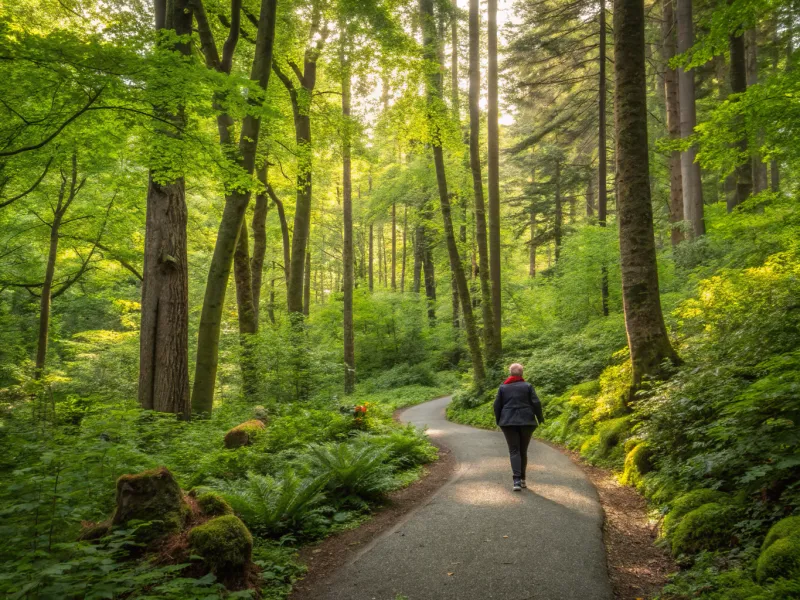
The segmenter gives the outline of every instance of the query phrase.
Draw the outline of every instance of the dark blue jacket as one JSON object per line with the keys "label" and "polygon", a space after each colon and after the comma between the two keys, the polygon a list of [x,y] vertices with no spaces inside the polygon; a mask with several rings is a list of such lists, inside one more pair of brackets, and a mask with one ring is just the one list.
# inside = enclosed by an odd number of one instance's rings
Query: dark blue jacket
{"label": "dark blue jacket", "polygon": [[524,381],[500,385],[497,394],[494,404],[494,411],[497,425],[501,427],[508,426],[531,426],[535,427],[544,422],[541,403],[532,385]]}

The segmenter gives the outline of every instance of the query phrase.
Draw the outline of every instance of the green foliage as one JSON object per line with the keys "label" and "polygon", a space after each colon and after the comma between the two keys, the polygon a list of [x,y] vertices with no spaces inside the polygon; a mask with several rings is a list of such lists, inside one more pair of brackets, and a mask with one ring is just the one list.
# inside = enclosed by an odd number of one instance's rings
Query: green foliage
{"label": "green foliage", "polygon": [[310,448],[310,459],[312,468],[327,482],[329,489],[349,502],[354,502],[358,505],[362,504],[359,499],[377,499],[394,486],[393,468],[387,461],[387,449],[373,445],[342,442],[322,445],[315,445]]}
{"label": "green foliage", "polygon": [[620,479],[620,483],[638,488],[642,483],[642,478],[652,470],[652,451],[648,446],[647,442],[639,442],[625,455],[624,468]]}
{"label": "green foliage", "polygon": [[268,535],[279,535],[288,531],[302,531],[320,526],[323,510],[320,506],[323,497],[323,489],[328,480],[324,477],[303,478],[293,470],[287,468],[281,475],[275,477],[249,473],[245,480],[239,479],[229,482],[224,481],[214,482],[214,487],[251,529],[258,533]]}
{"label": "green foliage", "polygon": [[211,571],[219,576],[231,574],[237,572],[241,573],[250,561],[252,553],[253,541],[251,534],[239,518],[233,515],[224,515],[212,519],[207,522],[192,529],[188,535],[188,541],[192,550],[202,558]]}
{"label": "green foliage", "polygon": [[760,555],[757,562],[756,572],[758,581],[763,583],[771,579],[786,578],[795,578],[800,576],[800,536],[795,535],[781,538],[770,544]]}
{"label": "green foliage", "polygon": [[435,461],[438,456],[438,450],[433,446],[424,433],[412,425],[406,425],[401,428],[392,430],[387,434],[372,436],[365,436],[364,441],[382,448],[387,452],[389,461],[401,468],[410,468]]}

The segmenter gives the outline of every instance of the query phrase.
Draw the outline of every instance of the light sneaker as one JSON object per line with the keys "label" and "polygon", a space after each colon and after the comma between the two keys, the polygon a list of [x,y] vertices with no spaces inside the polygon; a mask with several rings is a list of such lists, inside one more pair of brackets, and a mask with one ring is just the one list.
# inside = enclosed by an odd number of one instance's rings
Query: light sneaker
{"label": "light sneaker", "polygon": [[526,480],[525,479],[521,479],[520,482],[520,487],[524,489],[527,488]]}

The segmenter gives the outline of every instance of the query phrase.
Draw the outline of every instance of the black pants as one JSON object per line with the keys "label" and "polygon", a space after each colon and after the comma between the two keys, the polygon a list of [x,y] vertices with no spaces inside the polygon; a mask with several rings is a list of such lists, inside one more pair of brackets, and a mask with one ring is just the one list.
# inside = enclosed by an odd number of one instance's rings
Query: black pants
{"label": "black pants", "polygon": [[501,428],[508,445],[513,476],[525,479],[527,464],[527,452],[535,427],[533,426],[505,426]]}

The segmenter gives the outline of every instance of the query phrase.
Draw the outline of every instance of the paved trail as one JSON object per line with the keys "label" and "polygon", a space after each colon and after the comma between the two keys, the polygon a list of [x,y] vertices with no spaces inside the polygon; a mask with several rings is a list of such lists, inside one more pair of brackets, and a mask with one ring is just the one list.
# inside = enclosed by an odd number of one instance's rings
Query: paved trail
{"label": "paved trail", "polygon": [[428,502],[366,548],[320,587],[316,595],[321,600],[395,600],[402,596],[411,600],[611,600],[602,535],[602,512],[594,487],[567,457],[539,442],[532,442],[529,453],[528,490],[513,493],[506,447],[502,434],[449,423],[443,412],[451,398],[442,398],[403,411],[401,420],[428,427],[428,434],[451,449],[460,465],[452,479]]}

